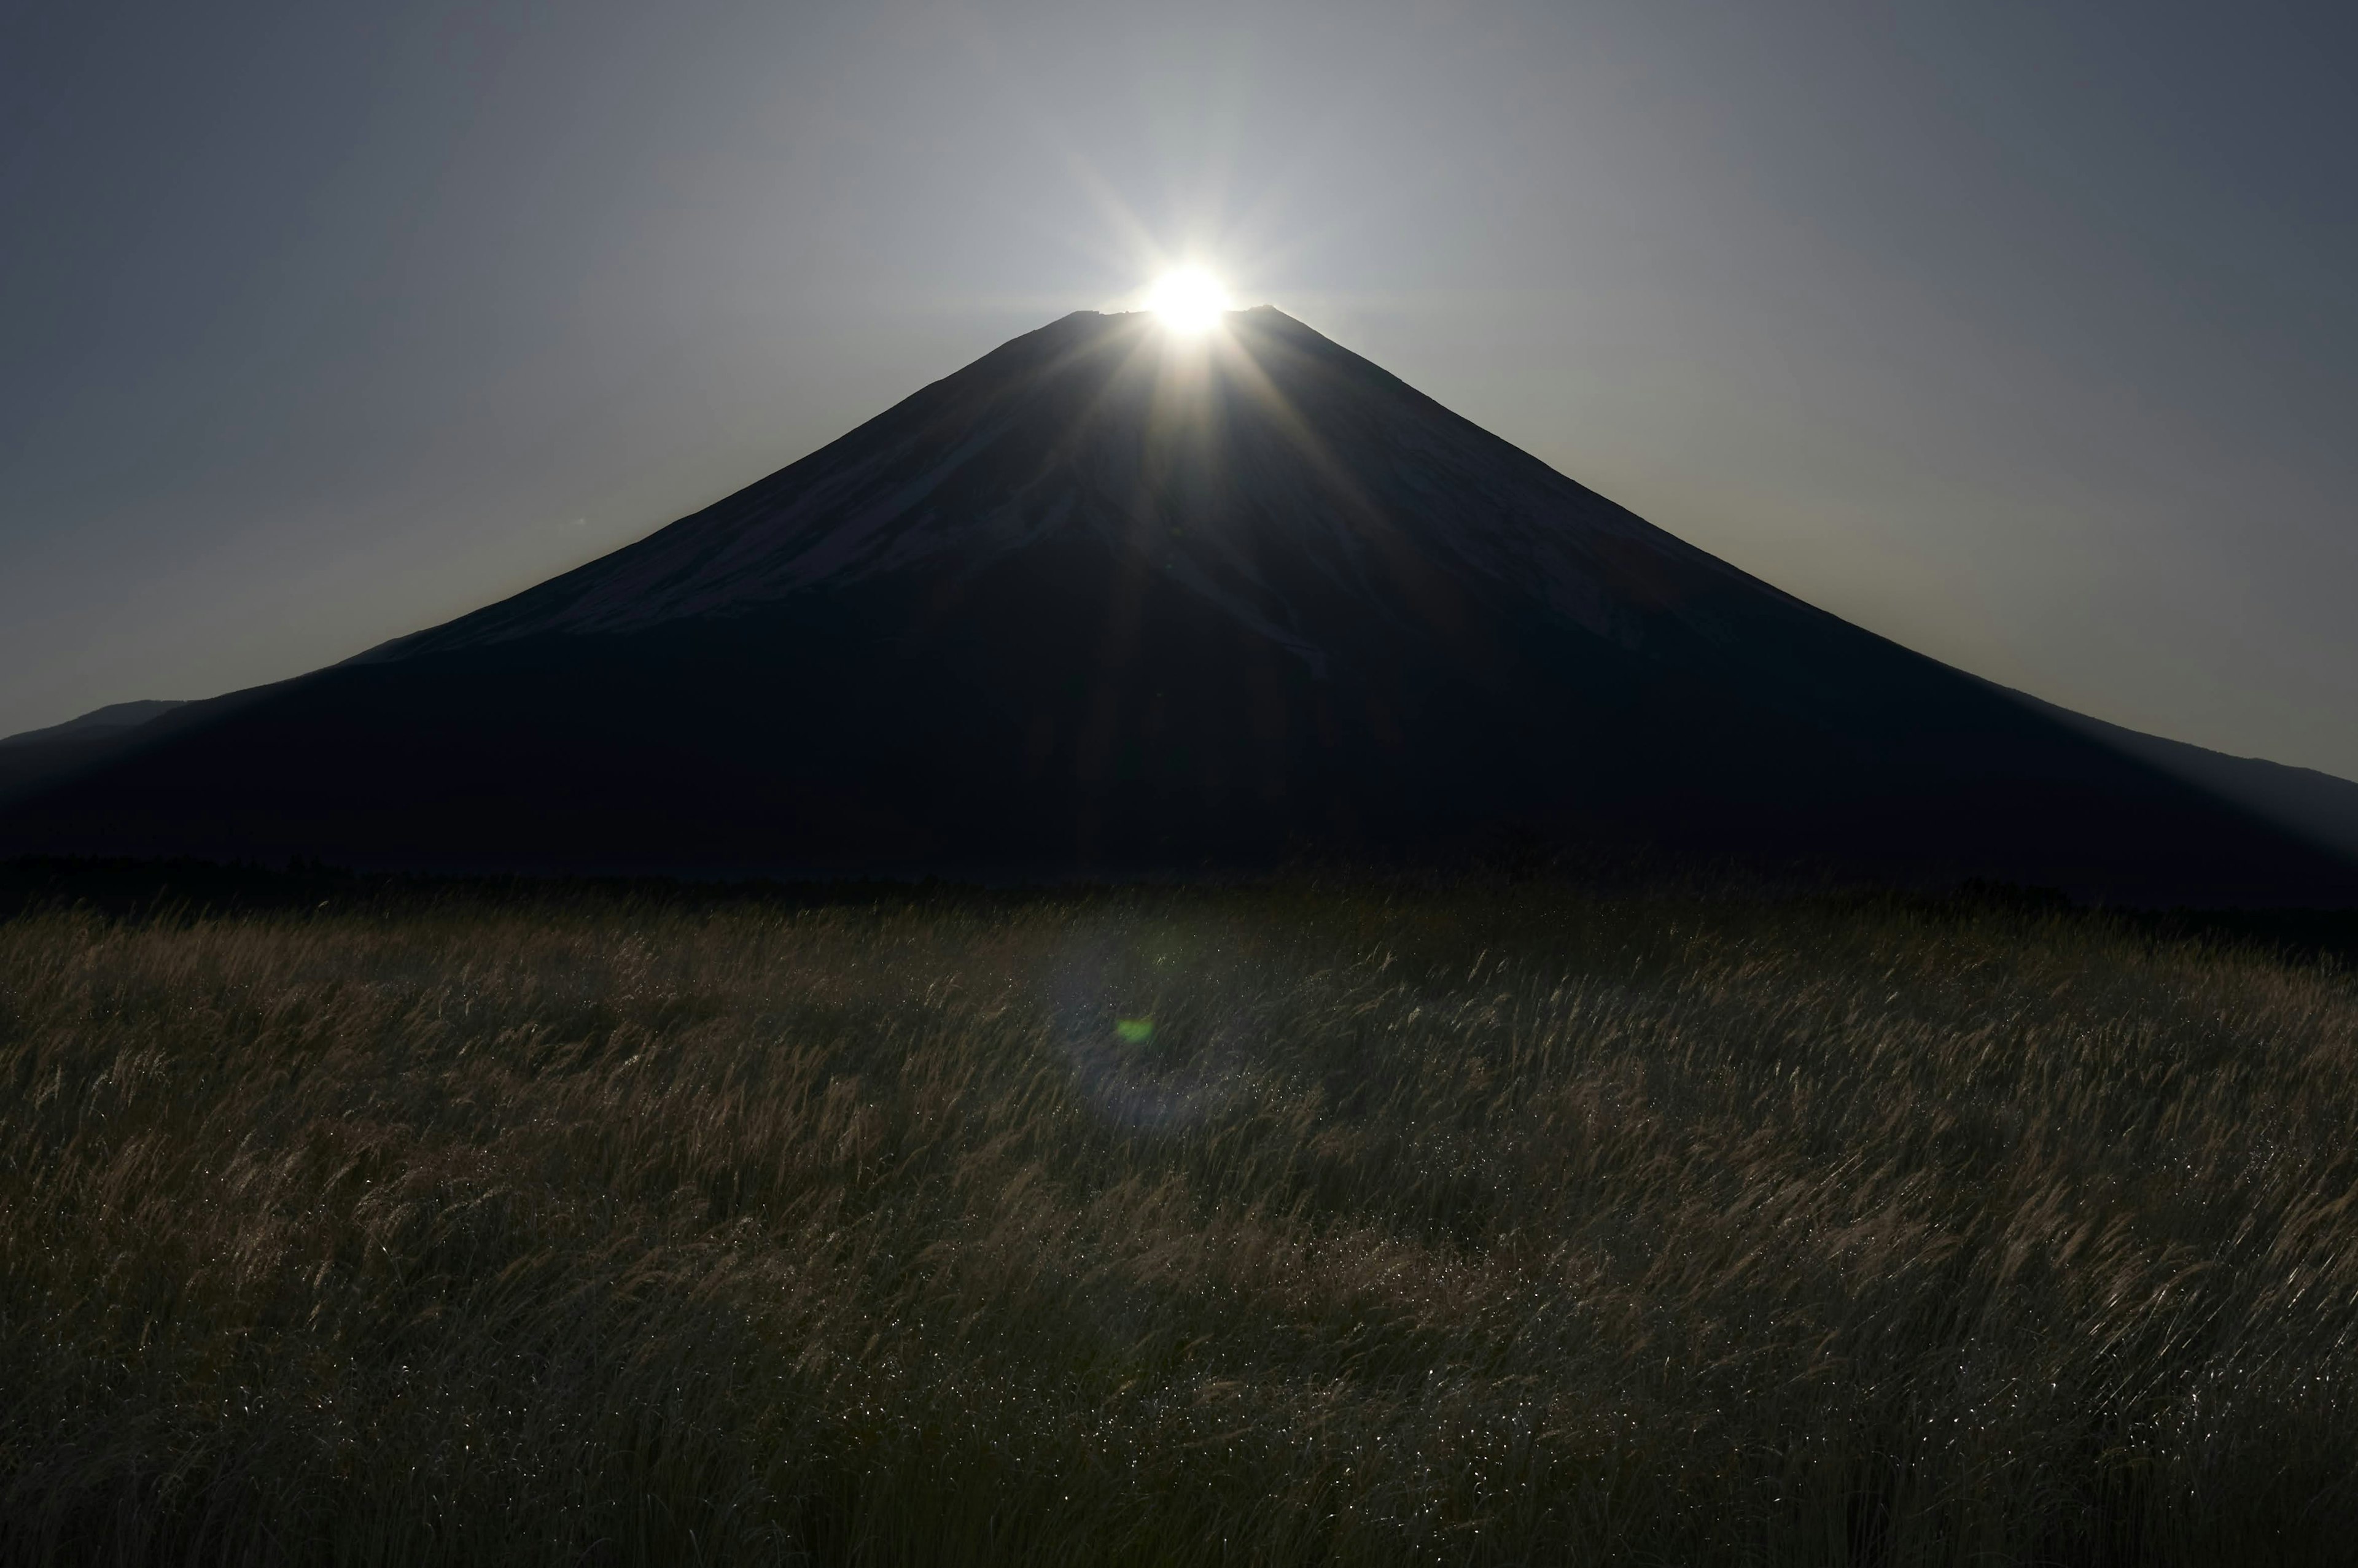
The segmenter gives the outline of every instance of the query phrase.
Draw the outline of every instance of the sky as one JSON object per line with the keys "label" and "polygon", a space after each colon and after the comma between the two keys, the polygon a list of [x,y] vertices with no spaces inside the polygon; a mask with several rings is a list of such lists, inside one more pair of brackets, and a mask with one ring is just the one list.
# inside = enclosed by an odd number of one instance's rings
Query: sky
{"label": "sky", "polygon": [[2358,6],[2053,0],[1875,5],[1819,0],[1371,0],[1176,5],[579,0],[472,4],[0,0],[0,734],[135,697],[197,697],[297,674],[491,601],[642,535],[808,452],[1001,341],[1075,308],[1120,308],[1175,262],[1210,265],[1242,304],[1273,303],[1583,482],[1782,589],[1947,662],[2106,720],[2358,778]]}

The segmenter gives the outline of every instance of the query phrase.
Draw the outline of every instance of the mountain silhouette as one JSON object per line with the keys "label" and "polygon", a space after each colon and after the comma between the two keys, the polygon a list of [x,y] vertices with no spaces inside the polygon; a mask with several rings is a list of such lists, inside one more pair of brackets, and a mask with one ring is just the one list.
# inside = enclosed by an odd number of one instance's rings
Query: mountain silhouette
{"label": "mountain silhouette", "polygon": [[1135,875],[1342,861],[1433,863],[1595,847],[1804,864],[1910,882],[1997,878],[2134,901],[2358,903],[2358,871],[2344,854],[2182,776],[2079,722],[1824,614],[1650,525],[1279,311],[1260,308],[1197,340],[1168,334],[1151,317],[1080,312],[1014,340],[800,461],[630,546],[479,611],[291,682],[176,708],[43,780],[27,774],[0,819],[0,849],[230,858],[308,857],[386,868],[742,874]]}

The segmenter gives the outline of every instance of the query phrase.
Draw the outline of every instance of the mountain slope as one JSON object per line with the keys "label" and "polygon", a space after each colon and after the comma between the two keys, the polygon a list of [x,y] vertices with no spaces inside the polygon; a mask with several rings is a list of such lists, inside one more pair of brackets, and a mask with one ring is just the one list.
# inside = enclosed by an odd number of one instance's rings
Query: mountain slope
{"label": "mountain slope", "polygon": [[2119,753],[2136,760],[2346,858],[2358,860],[2358,783],[2313,770],[2226,753],[2125,729],[2016,692],[2016,699]]}
{"label": "mountain slope", "polygon": [[1820,612],[1641,522],[1289,318],[1263,308],[1205,341],[1171,339],[1145,317],[1077,314],[1015,340],[801,461],[641,542],[496,605],[285,686],[175,713],[135,749],[0,816],[0,845],[145,853],[310,854],[364,864],[535,869],[1062,875],[1262,866],[1291,857],[1449,858],[1498,842],[1652,842],[1681,852],[1805,860],[1905,881],[1996,875],[2121,898],[2358,902],[2358,877],[2343,859],[1998,691]]}
{"label": "mountain slope", "polygon": [[78,774],[131,747],[135,731],[186,704],[174,699],[141,699],[108,705],[59,724],[0,737],[0,805]]}
{"label": "mountain slope", "polygon": [[61,723],[0,738],[0,747],[37,744],[62,739],[113,734],[134,729],[183,704],[176,699],[144,699],[110,704]]}

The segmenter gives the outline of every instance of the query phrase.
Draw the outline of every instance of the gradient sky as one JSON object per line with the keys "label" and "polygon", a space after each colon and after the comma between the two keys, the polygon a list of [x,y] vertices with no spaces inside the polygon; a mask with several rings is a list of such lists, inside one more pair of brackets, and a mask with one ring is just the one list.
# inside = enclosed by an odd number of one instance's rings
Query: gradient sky
{"label": "gradient sky", "polygon": [[1650,520],[1815,603],[1953,664],[2104,718],[2198,743],[2358,776],[2358,9],[2347,5],[1611,0],[1597,4],[784,5],[700,0],[445,4],[0,2],[0,734],[134,697],[198,697],[297,673],[491,600],[642,535],[796,458],[1009,337],[1075,308],[1120,306],[1170,259],[1208,261],[1245,303],[1272,302]]}

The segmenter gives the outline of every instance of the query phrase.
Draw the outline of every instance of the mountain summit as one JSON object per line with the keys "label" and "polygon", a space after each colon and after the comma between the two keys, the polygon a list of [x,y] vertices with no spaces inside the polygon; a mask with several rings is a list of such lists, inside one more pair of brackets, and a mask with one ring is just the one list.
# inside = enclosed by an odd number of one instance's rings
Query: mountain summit
{"label": "mountain summit", "polygon": [[1149,316],[1078,313],[1012,341],[812,455],[648,538],[487,609],[284,685],[174,709],[70,780],[22,796],[0,819],[0,848],[254,857],[302,854],[373,866],[797,874],[1121,875],[1268,866],[1296,858],[1430,861],[1522,846],[1647,843],[1677,852],[1808,860],[1911,881],[1996,876],[2125,898],[2358,900],[2350,862],[2041,708],[1820,612],[1644,523],[1277,310],[1259,308],[1199,339],[1165,334]]}
{"label": "mountain summit", "polygon": [[1467,595],[1539,605],[1596,635],[1635,634],[1628,611],[1671,583],[1740,583],[1741,576],[1475,427],[1291,318],[1269,308],[1232,313],[1223,337],[1173,338],[1149,316],[1078,313],[1011,342],[801,462],[639,543],[509,600],[384,651],[404,656],[552,633],[627,634],[674,622],[762,611],[799,599],[901,580],[966,583],[1009,558],[1078,546],[1128,574],[1166,579],[1325,676],[1321,638],[1365,635],[1370,616],[1423,634],[1449,634]]}

